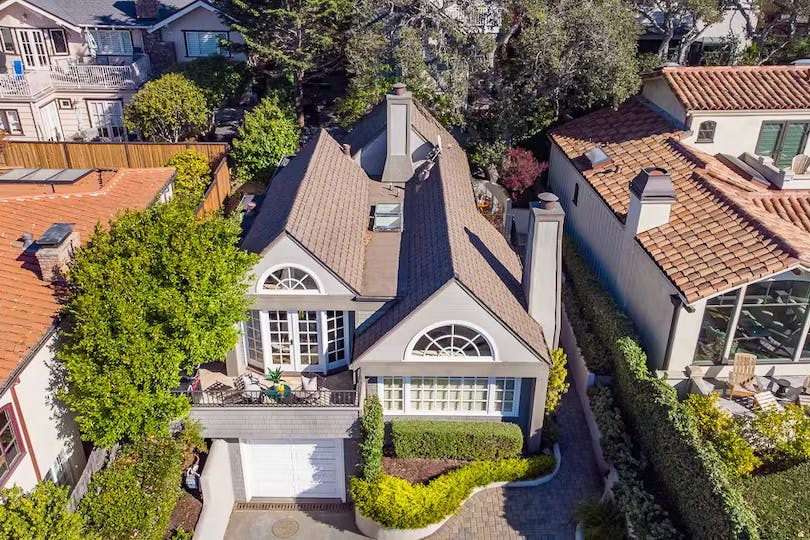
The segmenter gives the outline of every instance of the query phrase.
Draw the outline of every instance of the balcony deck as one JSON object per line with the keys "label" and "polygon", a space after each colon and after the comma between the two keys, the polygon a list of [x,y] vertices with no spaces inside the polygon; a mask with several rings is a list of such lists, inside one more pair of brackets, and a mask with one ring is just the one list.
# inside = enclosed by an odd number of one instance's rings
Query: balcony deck
{"label": "balcony deck", "polygon": [[284,383],[291,388],[289,395],[277,396],[269,392],[272,383],[264,379],[262,374],[251,369],[246,372],[254,376],[259,382],[262,390],[244,390],[239,377],[226,376],[224,363],[216,362],[202,366],[199,372],[201,389],[187,392],[193,407],[266,407],[331,408],[340,407],[353,408],[358,406],[358,392],[353,380],[352,373],[347,370],[326,376],[318,375],[319,387],[317,392],[305,391],[301,389],[301,373],[285,372],[283,376]]}
{"label": "balcony deck", "polygon": [[140,55],[129,65],[68,64],[51,66],[50,70],[33,71],[22,74],[0,74],[0,99],[30,99],[39,97],[55,90],[117,90],[138,89],[149,77],[149,59],[144,55]]}

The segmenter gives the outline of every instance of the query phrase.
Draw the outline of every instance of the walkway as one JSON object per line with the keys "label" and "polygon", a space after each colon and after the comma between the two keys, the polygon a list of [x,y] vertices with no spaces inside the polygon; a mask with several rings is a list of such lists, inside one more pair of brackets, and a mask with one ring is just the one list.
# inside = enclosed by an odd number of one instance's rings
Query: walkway
{"label": "walkway", "polygon": [[432,536],[429,540],[478,540],[491,539],[572,540],[575,534],[575,525],[572,514],[577,502],[588,497],[600,497],[602,490],[602,484],[594,458],[591,443],[580,404],[572,387],[564,397],[558,416],[558,421],[562,434],[560,442],[561,458],[561,469],[552,481],[534,488],[488,489],[473,496],[464,506],[442,529]]}

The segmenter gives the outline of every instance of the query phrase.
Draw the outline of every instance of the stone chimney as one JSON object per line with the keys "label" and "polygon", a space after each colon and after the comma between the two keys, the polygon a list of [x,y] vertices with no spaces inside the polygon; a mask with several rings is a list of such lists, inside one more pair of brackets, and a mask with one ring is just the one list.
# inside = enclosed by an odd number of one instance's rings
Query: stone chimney
{"label": "stone chimney", "polygon": [[387,120],[386,125],[386,158],[382,178],[382,182],[389,182],[404,183],[414,175],[414,168],[411,156],[411,117],[413,104],[412,95],[401,82],[394,85],[393,92],[386,95]]}
{"label": "stone chimney", "polygon": [[646,167],[630,182],[630,203],[625,224],[625,230],[632,236],[668,223],[672,204],[677,200],[671,177],[666,169],[658,167]]}
{"label": "stone chimney", "polygon": [[36,242],[36,249],[35,253],[39,266],[42,279],[51,282],[58,280],[74,252],[80,245],[79,233],[74,230],[74,225],[66,223],[53,223]]}
{"label": "stone chimney", "polygon": [[156,19],[158,16],[160,0],[135,0],[135,9],[136,19]]}
{"label": "stone chimney", "polygon": [[558,197],[552,193],[541,193],[538,197],[539,201],[530,204],[529,226],[522,283],[527,302],[528,313],[541,325],[547,345],[551,349],[558,348],[561,312],[561,282],[562,238],[565,213],[559,203]]}

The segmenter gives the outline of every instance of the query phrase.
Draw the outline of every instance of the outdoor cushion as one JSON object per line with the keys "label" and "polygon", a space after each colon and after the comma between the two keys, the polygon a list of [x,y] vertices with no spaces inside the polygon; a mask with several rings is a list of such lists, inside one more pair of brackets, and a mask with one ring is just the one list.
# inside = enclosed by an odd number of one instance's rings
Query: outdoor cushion
{"label": "outdoor cushion", "polygon": [[301,375],[302,385],[302,389],[309,392],[316,392],[318,389],[318,384],[317,377],[308,378],[308,377]]}

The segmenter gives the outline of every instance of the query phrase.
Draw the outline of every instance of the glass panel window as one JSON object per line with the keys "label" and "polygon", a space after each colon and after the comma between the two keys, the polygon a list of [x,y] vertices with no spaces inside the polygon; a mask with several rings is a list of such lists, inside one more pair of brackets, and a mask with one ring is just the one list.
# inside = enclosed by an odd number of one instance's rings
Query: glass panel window
{"label": "glass panel window", "polygon": [[495,378],[494,388],[493,405],[495,411],[502,412],[508,412],[512,411],[515,405],[515,394],[516,380],[511,378]]}
{"label": "glass panel window", "polygon": [[492,350],[488,341],[480,332],[464,325],[458,324],[448,324],[431,329],[418,338],[411,352],[411,356],[420,359],[427,357],[471,357],[485,359],[492,359]]}
{"label": "glass panel window", "polygon": [[[380,393],[385,412],[399,412],[407,414],[426,414],[516,416],[518,412],[519,379],[509,378],[465,377],[408,377],[402,378],[404,390],[400,390],[400,378],[384,378]],[[400,401],[401,394],[408,398]]]}
{"label": "glass panel window", "polygon": [[326,323],[326,336],[325,345],[326,363],[331,363],[342,362],[346,360],[346,332],[345,313],[342,311],[325,311]]}
{"label": "glass panel window", "polygon": [[186,57],[203,57],[217,54],[228,55],[228,48],[222,44],[228,42],[229,37],[227,31],[222,32],[208,31],[184,31],[186,50]]}
{"label": "glass panel window", "polygon": [[794,157],[802,153],[805,146],[810,124],[806,123],[788,123],[785,129],[783,138],[779,152],[777,163],[779,167],[785,168],[790,166]]}
{"label": "glass panel window", "polygon": [[125,132],[123,118],[123,109],[122,102],[117,100],[106,101],[89,100],[87,104],[90,115],[91,126],[97,130],[100,137],[111,139],[120,139],[125,136]]}
{"label": "glass panel window", "polygon": [[16,428],[12,411],[9,405],[0,412],[0,423],[4,424],[0,432],[0,482],[5,480],[5,476],[15,464],[17,459],[22,455],[22,450]]}
{"label": "glass panel window", "polygon": [[15,53],[16,51],[13,35],[11,28],[5,27],[0,28],[0,40],[2,43],[3,51],[7,53]]}
{"label": "glass panel window", "polygon": [[698,132],[696,140],[697,143],[709,143],[713,142],[715,133],[716,126],[716,122],[712,121],[703,121],[699,126]]}
{"label": "glass panel window", "polygon": [[404,410],[404,379],[401,377],[381,377],[382,396],[381,400],[385,411],[394,412],[400,412]]}
{"label": "glass panel window", "polygon": [[129,56],[133,55],[132,37],[129,31],[109,30],[92,30],[90,33],[91,39],[87,42],[93,54],[107,56]]}
{"label": "glass panel window", "polygon": [[292,346],[291,342],[288,315],[286,311],[268,311],[269,327],[270,351],[271,355],[269,363],[279,365],[292,364]]}
{"label": "glass panel window", "polygon": [[737,297],[738,291],[734,291],[711,299],[707,303],[697,344],[695,355],[695,361],[712,362],[718,362],[722,360]]}
{"label": "glass panel window", "polygon": [[53,49],[55,54],[60,55],[65,55],[69,53],[67,40],[65,32],[63,29],[50,29],[49,32]]}
{"label": "glass panel window", "polygon": [[759,156],[772,156],[776,153],[777,144],[783,128],[783,123],[765,122],[762,125],[755,152]]}
{"label": "glass panel window", "polygon": [[779,168],[788,168],[795,156],[801,154],[804,150],[810,130],[810,122],[763,122],[756,148],[756,153],[761,156],[771,157]]}
{"label": "glass panel window", "polygon": [[315,311],[298,311],[298,331],[299,351],[301,364],[306,365],[315,365],[319,364],[318,336],[318,313]]}
{"label": "glass panel window", "polygon": [[249,364],[255,365],[263,368],[264,364],[264,357],[261,331],[260,312],[255,310],[250,310],[248,319],[244,324],[244,328],[247,359]]}
{"label": "glass panel window", "polygon": [[303,270],[293,267],[285,267],[272,272],[265,281],[263,285],[263,289],[270,292],[289,291],[318,291],[318,287],[313,277]]}

